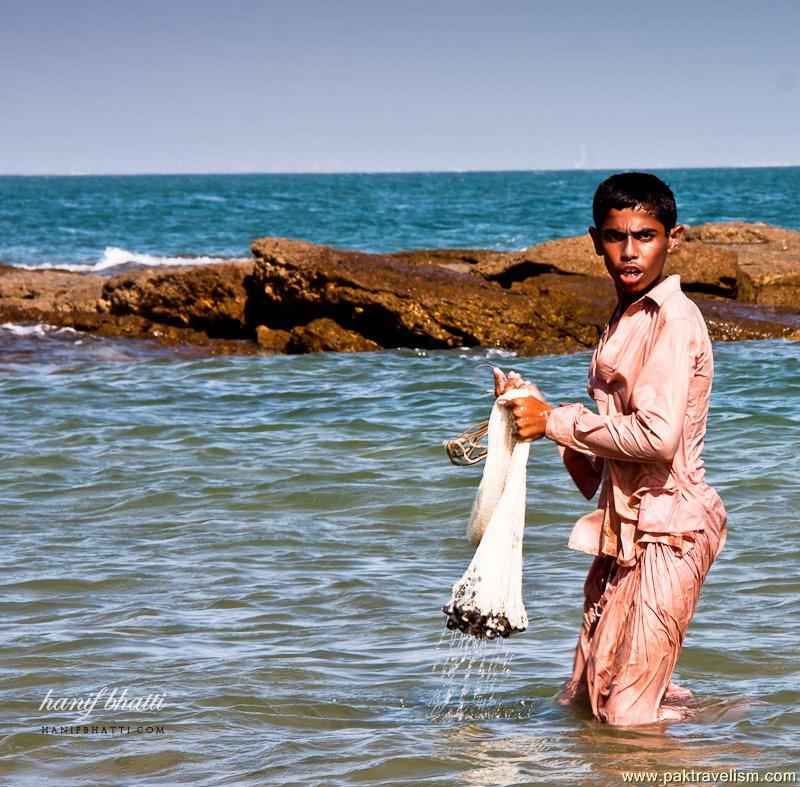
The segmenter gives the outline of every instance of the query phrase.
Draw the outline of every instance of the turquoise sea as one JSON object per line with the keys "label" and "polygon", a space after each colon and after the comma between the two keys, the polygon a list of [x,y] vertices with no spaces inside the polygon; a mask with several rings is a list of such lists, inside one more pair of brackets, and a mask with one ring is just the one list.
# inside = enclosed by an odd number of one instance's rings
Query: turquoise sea
{"label": "turquoise sea", "polygon": [[[0,325],[0,783],[12,785],[318,784],[617,785],[632,771],[795,772],[800,766],[800,651],[797,634],[800,488],[800,343],[774,341],[715,344],[716,374],[705,456],[709,480],[718,488],[731,516],[728,543],[709,575],[676,674],[695,694],[691,720],[639,729],[613,730],[553,701],[571,666],[589,557],[563,547],[572,521],[590,508],[567,479],[550,442],[531,447],[524,571],[530,630],[499,644],[477,647],[446,632],[440,608],[473,555],[463,532],[481,470],[450,467],[440,442],[489,414],[491,365],[517,369],[534,379],[553,402],[585,401],[587,354],[519,359],[499,350],[427,351],[411,348],[367,354],[203,358],[44,326]],[[369,250],[445,246],[515,248],[585,229],[592,190],[604,172],[0,179],[0,259],[17,265],[102,265],[108,248],[122,249],[150,265],[183,254],[217,257],[244,255],[252,238],[273,233]],[[687,223],[729,219],[760,220],[799,229],[800,169],[666,171]],[[89,715],[40,706],[49,699],[101,697]],[[104,707],[111,694],[151,700],[151,707]]]}
{"label": "turquoise sea", "polygon": [[[582,171],[500,172],[311,175],[193,175],[74,177],[0,177],[0,261],[15,264],[74,264],[105,267],[121,259],[118,252],[155,257],[186,255],[218,257],[249,256],[249,242],[262,235],[284,236],[368,251],[444,247],[517,249],[551,239],[584,232],[591,221],[590,204],[595,187],[609,172]],[[691,224],[713,221],[747,220],[800,229],[797,200],[800,189],[800,167],[790,168],[693,169],[657,171],[675,190],[681,221]]]}

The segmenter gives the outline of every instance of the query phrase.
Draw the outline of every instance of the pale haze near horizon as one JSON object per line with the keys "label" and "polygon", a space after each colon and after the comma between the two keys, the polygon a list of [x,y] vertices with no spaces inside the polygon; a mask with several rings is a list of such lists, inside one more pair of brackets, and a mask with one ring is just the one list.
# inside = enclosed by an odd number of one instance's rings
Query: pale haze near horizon
{"label": "pale haze near horizon", "polygon": [[0,133],[0,174],[204,172],[309,172],[680,167],[797,164],[800,121],[800,4],[791,1],[736,5],[720,2],[647,4],[643,3],[435,2],[256,2],[211,0],[31,2],[0,1],[1,101],[6,110]]}

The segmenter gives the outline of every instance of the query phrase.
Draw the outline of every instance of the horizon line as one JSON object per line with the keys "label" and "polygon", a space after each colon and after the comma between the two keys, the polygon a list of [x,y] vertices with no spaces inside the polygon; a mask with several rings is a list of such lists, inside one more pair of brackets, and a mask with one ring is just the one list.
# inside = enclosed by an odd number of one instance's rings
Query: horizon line
{"label": "horizon line", "polygon": [[612,166],[596,167],[510,168],[442,169],[330,170],[224,170],[172,171],[168,170],[138,171],[112,171],[83,172],[67,171],[45,172],[0,172],[0,177],[138,177],[199,176],[321,175],[393,175],[438,174],[525,173],[536,173],[551,172],[556,173],[659,170],[663,171],[686,170],[759,169],[783,169],[800,167],[800,163],[776,162],[757,162],[726,165],[694,165],[688,166],[672,165],[616,167]]}

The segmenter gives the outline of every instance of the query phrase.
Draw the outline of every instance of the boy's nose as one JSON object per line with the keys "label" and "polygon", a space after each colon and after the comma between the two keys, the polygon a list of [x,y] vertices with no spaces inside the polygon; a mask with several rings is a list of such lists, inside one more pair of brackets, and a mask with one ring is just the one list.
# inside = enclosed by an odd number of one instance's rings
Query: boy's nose
{"label": "boy's nose", "polygon": [[622,247],[621,256],[622,260],[629,261],[638,257],[638,248],[635,240],[631,235],[627,235]]}

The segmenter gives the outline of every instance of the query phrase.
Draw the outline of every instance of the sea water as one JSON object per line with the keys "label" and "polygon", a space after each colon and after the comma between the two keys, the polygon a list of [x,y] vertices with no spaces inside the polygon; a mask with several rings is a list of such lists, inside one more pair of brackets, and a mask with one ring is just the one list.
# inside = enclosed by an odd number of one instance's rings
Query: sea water
{"label": "sea water", "polygon": [[[591,558],[564,548],[571,523],[591,507],[572,486],[550,442],[534,444],[529,465],[523,589],[531,628],[507,641],[481,644],[446,631],[441,606],[474,554],[463,534],[481,469],[449,466],[441,442],[489,415],[491,365],[517,369],[537,382],[551,402],[584,401],[588,354],[527,359],[487,350],[425,351],[412,348],[367,354],[205,358],[48,326],[0,326],[0,625],[0,779],[10,784],[512,784],[617,784],[625,771],[698,769],[791,770],[800,762],[797,620],[800,488],[800,344],[776,340],[715,345],[716,372],[705,455],[708,474],[730,512],[730,536],[707,581],[677,669],[677,679],[696,693],[694,719],[627,731],[599,725],[584,710],[561,707],[554,698],[568,675],[581,617],[582,585]],[[161,257],[190,252],[214,257],[244,253],[251,237],[271,231],[366,248],[445,245],[509,247],[580,230],[595,173],[498,173],[486,175],[508,207],[519,182],[581,183],[530,197],[530,215],[562,216],[546,230],[506,215],[483,192],[472,219],[442,206],[467,204],[457,175],[353,176],[353,214],[368,217],[360,201],[371,187],[410,207],[423,187],[450,197],[439,208],[399,207],[397,224],[364,219],[364,236],[330,219],[342,207],[341,175],[310,188],[283,175],[287,195],[275,198],[280,221],[212,212],[225,203],[194,199],[223,193],[236,179],[173,179],[172,216],[125,223],[111,205],[133,217],[154,179],[127,179],[133,193],[122,196],[114,179],[24,179],[13,200],[28,200],[27,223],[4,225],[2,255],[19,264],[97,264],[108,245]],[[692,219],[745,218],[792,224],[770,192],[788,193],[797,171],[676,172],[670,177]],[[73,699],[102,691],[164,697],[158,710],[95,708],[83,733],[75,713],[40,708],[47,695]],[[53,202],[108,203],[106,235],[95,212],[63,215]],[[84,226],[83,241],[69,243],[61,226]],[[725,204],[713,184],[736,197]]]}
{"label": "sea water", "polygon": [[[198,175],[70,177],[0,177],[0,261],[13,264],[75,266],[107,272],[131,259],[143,265],[158,264],[158,257],[173,265],[180,257],[218,258],[248,256],[251,240],[263,236],[284,236],[368,251],[386,251],[440,247],[518,249],[555,238],[584,233],[591,222],[591,202],[594,189],[607,172],[583,171],[314,175]],[[800,191],[800,167],[787,168],[694,169],[658,171],[676,192],[680,220],[691,225],[712,221],[748,220],[800,229],[797,196]]]}

